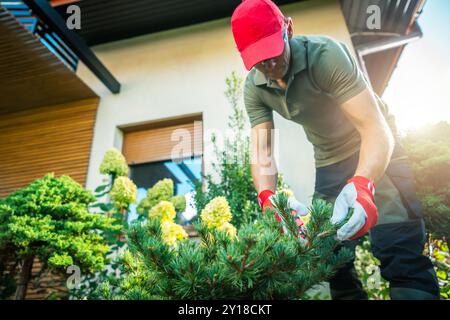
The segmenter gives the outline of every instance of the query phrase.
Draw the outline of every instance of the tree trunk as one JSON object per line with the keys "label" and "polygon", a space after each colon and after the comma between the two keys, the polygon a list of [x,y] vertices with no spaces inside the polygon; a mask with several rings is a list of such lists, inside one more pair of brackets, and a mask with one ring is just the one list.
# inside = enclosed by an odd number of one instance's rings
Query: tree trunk
{"label": "tree trunk", "polygon": [[26,295],[28,283],[29,283],[31,276],[34,259],[34,255],[28,257],[23,260],[23,264],[20,272],[15,295],[15,300],[24,300]]}

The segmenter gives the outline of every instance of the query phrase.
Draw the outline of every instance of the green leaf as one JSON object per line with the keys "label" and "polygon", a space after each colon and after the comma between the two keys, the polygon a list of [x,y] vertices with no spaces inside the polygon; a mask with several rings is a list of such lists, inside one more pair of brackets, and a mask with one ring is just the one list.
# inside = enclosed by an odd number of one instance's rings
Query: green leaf
{"label": "green leaf", "polygon": [[93,204],[88,207],[90,208],[95,208],[99,207],[104,203],[99,202],[94,204]]}
{"label": "green leaf", "polygon": [[436,273],[438,278],[443,279],[441,280],[446,280],[447,278],[447,274],[446,272],[442,270],[438,270]]}
{"label": "green leaf", "polygon": [[95,191],[97,193],[101,192],[107,188],[108,186],[109,188],[109,184],[104,184],[106,185],[101,185],[96,188]]}
{"label": "green leaf", "polygon": [[99,207],[100,207],[100,209],[106,212],[112,210],[114,207],[114,205],[110,203],[106,204],[105,203],[101,203]]}
{"label": "green leaf", "polygon": [[97,194],[94,196],[98,199],[103,197],[108,194],[109,194],[110,190],[111,189],[106,190],[105,192],[98,194]]}

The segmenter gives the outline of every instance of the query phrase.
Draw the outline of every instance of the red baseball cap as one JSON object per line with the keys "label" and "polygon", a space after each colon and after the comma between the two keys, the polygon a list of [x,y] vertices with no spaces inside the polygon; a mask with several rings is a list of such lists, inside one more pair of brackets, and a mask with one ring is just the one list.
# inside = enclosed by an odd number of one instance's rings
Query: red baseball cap
{"label": "red baseball cap", "polygon": [[243,60],[246,69],[249,70],[256,64],[264,60],[279,56],[283,51],[284,47],[283,34],[284,16],[276,5],[271,0],[244,0],[235,10],[231,19],[232,30],[235,42]]}

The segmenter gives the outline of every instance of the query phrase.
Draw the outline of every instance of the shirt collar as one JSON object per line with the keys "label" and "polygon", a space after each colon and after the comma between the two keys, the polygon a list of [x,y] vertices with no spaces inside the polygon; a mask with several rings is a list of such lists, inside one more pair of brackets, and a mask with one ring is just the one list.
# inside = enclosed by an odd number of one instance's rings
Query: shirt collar
{"label": "shirt collar", "polygon": [[[306,57],[306,49],[303,40],[296,38],[292,38],[289,43],[290,43],[291,53],[292,57],[292,65],[289,72],[289,77],[293,76],[299,72],[307,68]],[[255,85],[269,85],[269,79],[261,72],[255,68],[254,81]]]}

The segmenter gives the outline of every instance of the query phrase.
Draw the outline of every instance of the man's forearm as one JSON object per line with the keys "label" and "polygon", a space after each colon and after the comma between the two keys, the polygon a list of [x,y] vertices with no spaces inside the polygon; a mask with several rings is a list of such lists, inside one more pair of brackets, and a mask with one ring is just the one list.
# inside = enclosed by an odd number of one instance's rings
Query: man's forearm
{"label": "man's forearm", "polygon": [[272,137],[274,126],[273,121],[267,121],[253,127],[251,132],[252,138],[252,152],[251,172],[254,182],[255,187],[258,193],[264,190],[270,190],[275,192],[277,183],[277,174],[278,176],[277,168],[273,152],[273,144]]}
{"label": "man's forearm", "polygon": [[361,146],[358,165],[355,174],[357,176],[361,176],[373,181],[379,180],[384,173],[391,157],[394,145],[394,139],[390,128],[378,105],[373,93],[370,89],[366,89],[342,104],[341,105],[342,110],[358,131],[361,137]]}
{"label": "man's forearm", "polygon": [[262,164],[252,164],[251,167],[251,172],[256,190],[257,190],[258,194],[262,191],[265,190],[270,190],[275,192],[277,183],[277,178],[278,174],[276,169],[274,173],[270,172],[270,174],[265,173],[264,171],[269,170],[261,165]]}
{"label": "man's forearm", "polygon": [[394,146],[394,139],[390,130],[388,127],[378,125],[374,125],[364,129],[361,133],[361,147],[359,161],[355,175],[365,177],[371,180],[376,181],[382,177],[389,163]]}

